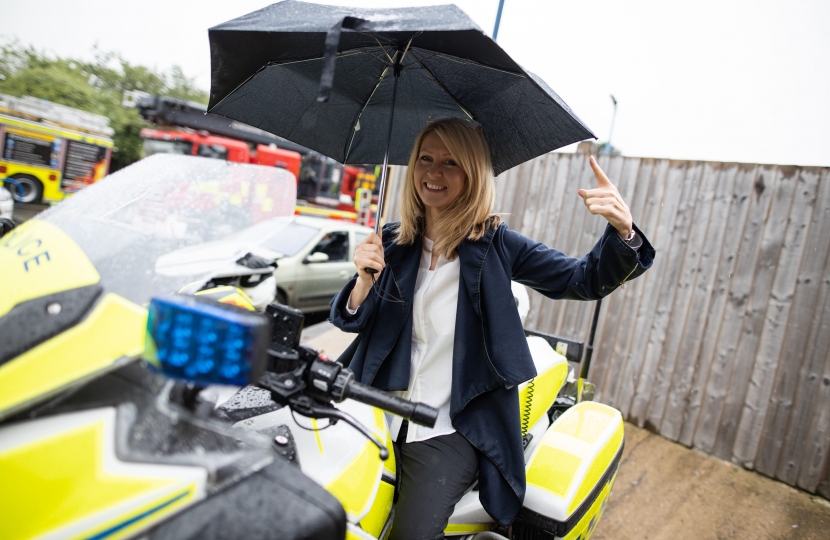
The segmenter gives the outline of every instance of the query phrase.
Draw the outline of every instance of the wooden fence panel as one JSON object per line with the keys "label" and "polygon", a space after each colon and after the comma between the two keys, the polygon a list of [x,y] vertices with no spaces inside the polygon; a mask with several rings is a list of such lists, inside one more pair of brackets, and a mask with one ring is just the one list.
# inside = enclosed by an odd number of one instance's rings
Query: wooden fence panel
{"label": "wooden fence panel", "polygon": [[[627,331],[631,333],[631,344],[618,372],[621,386],[615,402],[625,418],[628,414],[641,370],[646,343],[642,337],[651,327],[660,289],[659,284],[659,273],[650,271],[633,282],[635,290],[631,292],[641,298],[636,312],[632,312]],[[648,198],[641,217],[640,225],[641,231],[649,231],[650,240],[659,246],[658,225],[661,219],[669,219],[664,213],[666,201],[677,200],[679,198],[671,198],[667,192],[669,188],[667,178],[669,171],[669,160],[661,160],[656,163],[652,162],[649,167]],[[667,211],[673,214],[675,210],[670,207]]]}
{"label": "wooden fence panel", "polygon": [[805,247],[805,235],[810,222],[815,201],[818,176],[811,171],[795,171],[795,193],[792,206],[787,212],[786,229],[775,271],[775,275],[767,306],[764,324],[742,413],[733,450],[733,458],[748,468],[754,468],[754,462],[764,423],[765,417],[790,315],[796,282],[794,278],[798,273]]}
{"label": "wooden fence panel", "polygon": [[[604,299],[596,335],[594,360],[589,377],[597,385],[597,399],[620,409],[625,418],[669,438],[830,498],[830,240],[830,169],[692,162],[601,156],[600,164],[628,202],[632,215],[658,251],[652,270]],[[586,210],[576,191],[597,185],[585,154],[547,154],[504,173],[496,180],[496,209],[515,230],[573,256],[583,256],[598,239],[606,223]],[[526,326],[583,340],[587,339],[594,302],[552,301],[530,290],[531,304]],[[398,204],[405,168],[395,167],[390,181],[388,220],[399,219]]]}
{"label": "wooden fence panel", "polygon": [[[620,296],[616,301],[620,307],[614,310],[620,314],[614,318],[616,328],[608,327],[613,333],[608,344],[614,343],[612,348],[603,354],[608,357],[613,358],[615,375],[603,388],[604,399],[611,403],[618,403],[617,397],[622,381],[619,375],[625,371],[628,350],[634,337],[630,324],[631,318],[629,314],[637,313],[641,297],[639,289],[642,284],[638,279],[613,292],[613,296]],[[620,183],[620,193],[629,206],[633,218],[643,223],[647,197],[651,188],[650,184],[653,162],[641,163],[640,159],[630,159],[623,172]],[[603,229],[607,226],[603,223]]]}
{"label": "wooden fence panel", "polygon": [[[694,274],[694,285],[689,292],[689,304],[685,327],[676,352],[677,361],[663,415],[661,427],[661,433],[669,439],[678,440],[686,421],[686,407],[690,398],[690,392],[695,373],[700,367],[698,353],[703,341],[703,333],[718,267],[725,228],[727,220],[722,217],[727,215],[737,170],[735,166],[728,167],[724,164],[717,164],[710,172],[715,184],[712,188],[704,185],[697,204],[699,208],[709,208],[708,215],[695,213],[696,222],[705,218],[708,223],[705,235],[701,235],[701,242],[696,248],[700,254],[689,258],[699,261],[695,268],[684,269]],[[713,194],[710,205],[708,200],[710,189]],[[671,348],[666,354],[672,355]]]}
{"label": "wooden fence panel", "polygon": [[712,258],[717,257],[718,265],[711,293],[710,305],[706,313],[706,323],[701,344],[695,364],[695,371],[684,415],[684,421],[678,441],[687,446],[691,446],[700,415],[708,381],[711,373],[723,373],[725,366],[715,366],[714,362],[717,342],[729,297],[729,283],[739,257],[738,250],[751,203],[752,186],[755,181],[756,165],[739,165],[735,167],[736,178],[730,193],[729,207],[721,214],[726,225],[721,250],[712,252]]}
{"label": "wooden fence panel", "polygon": [[[681,274],[688,236],[703,167],[701,163],[689,162],[686,167],[684,179],[678,189],[679,198],[667,249],[658,257],[665,258],[665,263],[660,269],[663,281],[652,325],[648,334],[642,375],[639,380],[630,413],[631,420],[656,432],[658,427],[648,422],[651,402],[658,397],[654,389],[662,386],[658,376],[665,376],[663,351],[672,311],[677,283],[676,276]],[[641,338],[646,339],[645,333]]]}
{"label": "wooden fence panel", "polygon": [[717,438],[718,428],[724,403],[730,390],[730,377],[740,336],[746,306],[752,287],[761,237],[777,175],[777,168],[766,166],[757,170],[747,193],[751,201],[749,218],[744,227],[740,245],[737,252],[737,262],[729,284],[730,289],[727,303],[714,351],[712,370],[708,379],[706,390],[707,397],[703,403],[694,440],[694,446],[708,453],[713,452]]}
{"label": "wooden fence panel", "polygon": [[757,264],[753,278],[753,285],[748,300],[739,343],[735,356],[730,384],[731,390],[726,397],[720,421],[714,454],[722,459],[732,459],[734,444],[737,437],[741,413],[746,398],[765,321],[769,297],[771,293],[776,268],[780,255],[797,181],[794,168],[779,167],[778,172],[778,181],[773,189],[772,201],[763,232]]}
{"label": "wooden fence panel", "polygon": [[[709,163],[703,163],[697,196],[688,202],[693,210],[688,225],[688,233],[680,240],[686,244],[681,265],[677,272],[673,304],[669,312],[670,318],[666,329],[665,344],[652,392],[652,399],[649,407],[647,423],[653,426],[659,431],[663,421],[666,404],[670,391],[675,369],[678,363],[690,360],[686,352],[680,349],[690,313],[695,280],[699,272],[700,260],[709,223],[720,169]],[[670,438],[676,438],[680,425],[667,425],[666,430],[671,433]]]}
{"label": "wooden fence panel", "polygon": [[[787,328],[786,339],[781,350],[775,388],[769,401],[769,409],[755,464],[757,470],[769,476],[777,477],[792,485],[796,482],[806,435],[803,422],[798,421],[804,414],[808,414],[815,401],[821,366],[809,363],[823,361],[823,356],[811,354],[811,344],[815,343],[816,322],[821,316],[821,294],[816,294],[816,287],[821,281],[830,248],[827,233],[830,227],[830,179],[826,177],[820,181],[815,207],[812,212],[810,225],[805,242],[804,258],[798,272],[792,310],[792,321]],[[821,171],[814,169],[813,174],[820,175]]]}
{"label": "wooden fence panel", "polygon": [[[800,443],[805,445],[805,454],[800,464],[797,486],[811,492],[817,491],[825,497],[830,498],[830,428],[830,300],[828,302],[827,285],[822,292],[824,301],[816,338],[816,345],[811,354],[825,357],[823,370],[817,374],[820,384],[813,414],[798,420],[808,429],[806,439]],[[830,269],[826,266],[822,285],[830,284]]]}

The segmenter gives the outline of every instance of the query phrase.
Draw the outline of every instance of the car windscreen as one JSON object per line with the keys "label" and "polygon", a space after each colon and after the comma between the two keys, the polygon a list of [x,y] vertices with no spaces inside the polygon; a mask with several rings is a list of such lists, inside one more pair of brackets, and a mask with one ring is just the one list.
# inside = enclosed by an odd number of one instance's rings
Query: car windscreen
{"label": "car windscreen", "polygon": [[265,241],[261,243],[262,246],[281,253],[288,257],[295,255],[319,233],[319,229],[308,226],[295,223],[289,223]]}

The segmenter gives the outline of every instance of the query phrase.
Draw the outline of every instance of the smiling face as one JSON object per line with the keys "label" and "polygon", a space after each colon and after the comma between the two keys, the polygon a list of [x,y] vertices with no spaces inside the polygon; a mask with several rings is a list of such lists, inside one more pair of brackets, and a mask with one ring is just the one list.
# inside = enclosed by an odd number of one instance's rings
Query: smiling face
{"label": "smiling face", "polygon": [[439,213],[444,210],[456,200],[462,193],[467,177],[455,158],[450,152],[440,137],[434,132],[430,132],[423,138],[416,162],[414,173],[415,188],[426,209],[427,214]]}

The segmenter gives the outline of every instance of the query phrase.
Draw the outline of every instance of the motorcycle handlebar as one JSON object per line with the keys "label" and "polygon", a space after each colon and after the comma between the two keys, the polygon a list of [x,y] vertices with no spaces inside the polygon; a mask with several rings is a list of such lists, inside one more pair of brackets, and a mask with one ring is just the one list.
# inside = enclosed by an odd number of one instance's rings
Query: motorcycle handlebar
{"label": "motorcycle handlebar", "polygon": [[345,387],[344,396],[366,404],[378,407],[391,413],[407,419],[414,423],[428,427],[434,427],[438,414],[438,410],[425,404],[404,399],[352,380]]}

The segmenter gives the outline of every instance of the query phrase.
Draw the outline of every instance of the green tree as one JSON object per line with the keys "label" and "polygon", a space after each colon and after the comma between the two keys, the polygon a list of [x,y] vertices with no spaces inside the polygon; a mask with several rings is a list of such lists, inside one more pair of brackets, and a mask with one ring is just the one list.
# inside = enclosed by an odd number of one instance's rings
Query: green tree
{"label": "green tree", "polygon": [[603,142],[599,144],[597,149],[598,155],[609,154],[614,156],[623,155],[620,149],[612,145],[609,146],[609,142]]}
{"label": "green tree", "polygon": [[196,86],[192,78],[188,78],[177,65],[168,72],[160,72],[143,66],[132,64],[116,53],[95,50],[93,61],[55,57],[31,47],[26,47],[15,41],[0,45],[0,93],[16,96],[31,96],[106,116],[115,132],[113,137],[117,150],[113,153],[111,170],[116,170],[132,163],[140,158],[141,144],[140,131],[145,125],[135,109],[125,109],[121,104],[125,90],[135,90],[207,104],[208,94]]}

